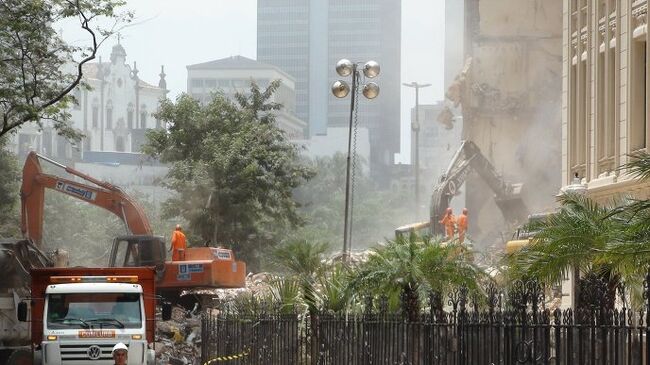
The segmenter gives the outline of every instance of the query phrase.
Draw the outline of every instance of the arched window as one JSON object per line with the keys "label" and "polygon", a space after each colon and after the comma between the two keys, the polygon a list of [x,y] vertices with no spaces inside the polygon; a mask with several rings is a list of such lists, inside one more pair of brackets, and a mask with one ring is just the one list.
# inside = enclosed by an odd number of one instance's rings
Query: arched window
{"label": "arched window", "polygon": [[145,104],[142,104],[140,108],[140,128],[144,129],[147,128],[147,108]]}
{"label": "arched window", "polygon": [[99,113],[99,103],[97,98],[94,98],[92,104],[92,125],[93,129],[98,127]]}
{"label": "arched window", "polygon": [[109,100],[107,103],[106,110],[106,129],[112,129],[113,127],[113,108],[112,101]]}
{"label": "arched window", "polygon": [[124,137],[120,136],[117,136],[115,140],[115,150],[118,152],[124,152],[125,150],[124,141]]}
{"label": "arched window", "polygon": [[129,103],[127,107],[127,126],[129,129],[133,129],[134,127],[133,123],[134,111],[134,107],[132,103]]}

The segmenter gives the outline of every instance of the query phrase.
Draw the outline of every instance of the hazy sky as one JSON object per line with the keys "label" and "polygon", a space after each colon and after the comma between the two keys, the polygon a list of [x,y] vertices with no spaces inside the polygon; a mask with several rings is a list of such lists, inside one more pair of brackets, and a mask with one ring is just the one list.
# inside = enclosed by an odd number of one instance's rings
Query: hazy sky
{"label": "hazy sky", "polygon": [[[186,90],[187,65],[237,55],[256,59],[256,0],[128,0],[128,7],[136,12],[135,24],[121,31],[122,44],[127,52],[127,63],[137,61],[140,79],[157,85],[161,65],[165,66],[166,79],[171,98]],[[432,83],[432,87],[422,89],[420,93],[420,104],[428,104],[443,98],[444,30],[444,0],[402,0],[402,82]],[[403,87],[401,108],[402,136],[401,140],[402,162],[409,162],[410,136],[410,110],[415,104],[414,89]],[[111,48],[118,40],[111,38],[100,52],[104,60],[108,60]],[[71,31],[65,29],[64,38],[68,39]]]}

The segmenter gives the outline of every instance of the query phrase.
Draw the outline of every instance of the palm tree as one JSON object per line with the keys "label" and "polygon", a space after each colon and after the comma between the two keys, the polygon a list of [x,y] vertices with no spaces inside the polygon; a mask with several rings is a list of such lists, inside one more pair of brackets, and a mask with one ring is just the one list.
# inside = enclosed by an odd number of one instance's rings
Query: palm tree
{"label": "palm tree", "polygon": [[[609,280],[610,292],[621,278],[629,282],[641,282],[647,273],[650,262],[650,200],[625,199],[612,202],[611,206],[599,205],[587,197],[575,194],[566,194],[558,198],[561,206],[558,212],[529,228],[538,232],[532,239],[532,244],[506,258],[510,275],[514,278],[531,278],[548,283],[559,282],[570,269],[583,274],[594,272]],[[635,177],[642,179],[650,179],[650,154],[643,152],[631,154],[631,161],[620,168]]]}
{"label": "palm tree", "polygon": [[425,247],[421,255],[421,259],[420,266],[426,281],[430,289],[441,294],[446,293],[455,288],[462,287],[466,287],[470,292],[478,294],[481,289],[479,284],[483,281],[487,280],[487,275],[478,267],[473,262],[473,252],[469,250],[464,246],[451,241],[451,245],[439,242],[433,242]]}
{"label": "palm tree", "polygon": [[481,276],[480,271],[471,261],[471,252],[462,246],[451,242],[444,243],[439,240],[432,240],[427,237],[422,238],[413,233],[408,236],[400,236],[393,240],[389,240],[385,245],[374,249],[367,262],[360,265],[354,274],[356,275],[351,284],[356,288],[363,288],[372,292],[391,295],[398,293],[402,299],[402,307],[408,319],[414,321],[418,319],[420,308],[420,292],[426,289],[432,289],[442,293],[452,287],[466,285],[471,288],[478,288],[477,282]]}
{"label": "palm tree", "polygon": [[608,247],[620,233],[621,226],[618,220],[614,219],[614,211],[607,207],[601,206],[585,196],[573,193],[568,193],[559,197],[560,209],[557,213],[550,215],[545,219],[531,224],[528,230],[537,232],[531,240],[531,244],[510,255],[506,258],[510,279],[528,278],[547,283],[558,283],[572,268],[585,273],[600,266],[608,266],[607,253]]}
{"label": "palm tree", "polygon": [[355,270],[351,285],[357,289],[365,288],[371,291],[389,294],[397,292],[401,294],[403,302],[403,308],[408,318],[416,321],[419,314],[419,298],[418,291],[423,281],[424,275],[420,268],[421,253],[424,246],[422,241],[414,233],[408,237],[400,236],[393,240],[389,240],[385,245],[374,249],[367,262],[363,263]]}
{"label": "palm tree", "polygon": [[318,357],[319,319],[318,314],[321,300],[316,286],[317,280],[325,272],[325,266],[323,263],[323,255],[328,250],[328,245],[321,243],[311,243],[304,240],[298,241],[290,241],[274,249],[270,257],[272,263],[279,269],[290,276],[284,280],[294,280],[299,284],[303,302],[306,306],[309,314],[311,333],[311,355],[312,361],[317,362]]}

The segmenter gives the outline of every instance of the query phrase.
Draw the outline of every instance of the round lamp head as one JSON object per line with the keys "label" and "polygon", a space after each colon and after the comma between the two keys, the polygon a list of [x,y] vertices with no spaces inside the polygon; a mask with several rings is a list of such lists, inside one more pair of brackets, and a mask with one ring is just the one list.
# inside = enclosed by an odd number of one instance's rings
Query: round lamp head
{"label": "round lamp head", "polygon": [[342,59],[337,62],[336,67],[336,72],[342,77],[346,77],[350,75],[352,73],[353,69],[353,64],[350,60],[346,59]]}
{"label": "round lamp head", "polygon": [[333,95],[337,97],[338,98],[342,98],[346,97],[349,93],[350,92],[350,88],[348,84],[344,81],[340,80],[338,80],[333,83],[331,88]]}
{"label": "round lamp head", "polygon": [[379,94],[380,90],[379,86],[375,83],[371,82],[363,86],[363,95],[368,99],[372,99],[376,98]]}
{"label": "round lamp head", "polygon": [[364,66],[363,72],[365,76],[369,78],[373,78],[377,76],[380,72],[380,66],[377,62],[373,61],[368,61]]}

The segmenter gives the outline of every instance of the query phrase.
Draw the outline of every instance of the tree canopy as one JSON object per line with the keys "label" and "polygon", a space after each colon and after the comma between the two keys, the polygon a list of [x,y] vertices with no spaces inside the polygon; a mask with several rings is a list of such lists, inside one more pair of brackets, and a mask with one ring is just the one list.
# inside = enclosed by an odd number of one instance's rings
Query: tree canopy
{"label": "tree canopy", "polygon": [[[77,139],[81,136],[69,123],[69,114],[66,109],[75,98],[69,93],[76,87],[82,86],[82,68],[84,64],[94,59],[97,51],[102,43],[121,25],[132,20],[132,13],[119,10],[127,1],[119,0],[3,0],[0,4],[0,114],[1,118],[0,137],[15,130],[26,123],[35,122],[41,128],[43,120],[50,120],[58,133],[69,138]],[[87,45],[79,46],[67,44],[53,28],[59,21],[79,20],[79,27],[85,31],[88,37]],[[111,22],[107,27],[99,24],[105,24],[107,19]]]}
{"label": "tree canopy", "polygon": [[[316,174],[311,180],[296,190],[296,198],[301,204],[300,212],[305,218],[305,225],[290,235],[291,239],[326,243],[337,250],[342,246],[344,215],[346,166],[346,156],[340,152],[330,157],[315,157],[310,163]],[[362,167],[364,161],[360,161],[356,170],[353,199],[352,244],[353,249],[367,248],[394,236],[394,231],[399,225],[414,221],[413,210],[404,191],[379,190]]]}
{"label": "tree canopy", "polygon": [[274,112],[281,106],[269,101],[281,83],[274,81],[264,91],[252,83],[250,93],[238,95],[235,101],[217,92],[209,102],[202,104],[188,95],[180,95],[175,102],[168,100],[162,102],[156,117],[167,125],[167,129],[148,131],[148,141],[143,147],[144,152],[172,165],[164,185],[178,193],[162,205],[166,217],[183,217],[188,223],[190,232],[203,241],[197,244],[227,245],[234,248],[251,264],[256,260],[255,254],[259,248],[276,242],[286,229],[301,225],[303,221],[297,211],[298,205],[293,198],[293,190],[313,176],[313,171],[301,161],[298,147],[287,140],[283,131],[276,125]]}
{"label": "tree canopy", "polygon": [[[505,263],[509,268],[509,273],[512,278],[533,278],[546,283],[557,283],[571,270],[575,269],[584,274],[591,272],[638,282],[644,279],[650,264],[650,199],[636,199],[624,196],[603,204],[598,203],[586,196],[568,193],[559,197],[560,209],[544,220],[532,224],[529,230],[535,233],[531,240],[531,244],[506,257]],[[632,155],[629,163],[620,168],[632,176],[642,179],[650,178],[650,154],[642,152]]]}
{"label": "tree canopy", "polygon": [[0,237],[9,237],[19,233],[19,224],[18,220],[19,214],[17,201],[19,196],[19,170],[17,160],[15,155],[6,149],[6,144],[7,138],[0,137],[0,172]]}

